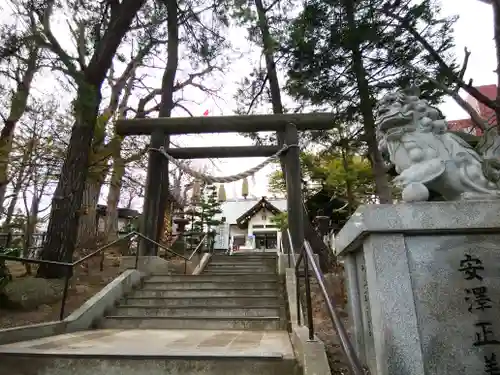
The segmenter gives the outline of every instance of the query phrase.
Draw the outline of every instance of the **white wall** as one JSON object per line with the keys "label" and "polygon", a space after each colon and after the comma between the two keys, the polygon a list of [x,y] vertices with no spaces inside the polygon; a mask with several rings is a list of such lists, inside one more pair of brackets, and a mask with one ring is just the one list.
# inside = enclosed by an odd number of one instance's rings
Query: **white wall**
{"label": "white wall", "polygon": [[[279,228],[273,227],[267,227],[276,225],[270,219],[275,216],[270,210],[262,209],[251,218],[249,222],[248,229],[248,236],[262,231],[269,232],[277,232],[277,240],[279,245],[281,238],[281,234],[278,229]],[[255,228],[254,225],[263,225],[263,228]]]}
{"label": "white wall", "polygon": [[[278,229],[275,225],[270,219],[275,215],[268,210],[263,209],[265,210],[261,210],[257,213],[249,220],[248,229],[242,229],[238,227],[235,223],[230,223],[229,229],[230,247],[232,244],[232,238],[235,236],[243,236],[245,239],[246,246],[255,248],[255,241],[249,241],[249,236],[253,235],[256,233],[265,231],[266,232],[277,232],[277,240],[279,245],[281,238],[281,234]],[[233,214],[232,212],[233,216],[239,217],[243,212],[238,212]],[[254,228],[255,225],[259,226],[262,225],[262,228]],[[265,215],[265,218],[262,216]]]}
{"label": "white wall", "polygon": [[246,237],[248,235],[248,231],[246,229],[242,229],[238,227],[239,226],[232,224],[234,225],[230,225],[230,236],[242,236]]}
{"label": "white wall", "polygon": [[[271,211],[264,209],[262,209],[252,217],[249,222],[249,233],[253,232],[254,228],[255,225],[273,226],[275,225],[271,220],[271,218],[275,216]],[[257,230],[263,228],[255,228]],[[271,229],[270,227],[268,230]]]}

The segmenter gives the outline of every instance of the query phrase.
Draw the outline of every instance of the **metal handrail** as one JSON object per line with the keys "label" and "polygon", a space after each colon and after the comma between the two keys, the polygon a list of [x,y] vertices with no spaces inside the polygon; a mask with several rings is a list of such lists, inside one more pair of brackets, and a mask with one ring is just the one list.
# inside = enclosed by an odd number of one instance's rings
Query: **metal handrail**
{"label": "metal handrail", "polygon": [[76,266],[82,263],[100,253],[104,250],[110,247],[115,244],[135,235],[135,232],[130,232],[130,233],[107,244],[102,246],[93,252],[71,263],[72,267]]}
{"label": "metal handrail", "polygon": [[134,233],[139,237],[169,252],[174,255],[186,260],[187,258],[184,256],[159,243],[142,234],[138,232],[131,232]]}
{"label": "metal handrail", "polygon": [[[79,265],[85,261],[97,255],[109,247],[127,239],[137,236],[158,246],[171,253],[182,258],[187,262],[187,258],[162,245],[138,232],[134,231],[107,244],[102,246],[91,253],[73,262],[64,262],[36,259],[16,257],[7,255],[0,254],[0,260],[7,261],[12,261],[24,263],[28,263],[42,265],[48,265],[66,267],[65,280],[59,317],[60,321],[64,319],[65,306],[69,287],[69,281],[71,278],[73,273],[72,271],[74,267]],[[139,268],[138,267],[139,252],[137,248],[135,259],[135,269]],[[101,260],[101,272],[103,269],[103,264]]]}
{"label": "metal handrail", "polygon": [[204,242],[208,235],[209,234],[205,234],[202,238],[198,245],[196,247],[187,259],[189,262],[198,251],[201,247],[201,246]]}
{"label": "metal handrail", "polygon": [[291,234],[289,229],[287,227],[286,231],[289,245],[288,257],[288,261],[289,267],[293,265],[294,268],[296,263],[295,254],[295,250],[293,246],[292,245],[292,239]]}
{"label": "metal handrail", "polygon": [[[323,276],[314,259],[313,251],[309,242],[304,240],[302,251],[295,266],[297,281],[297,291],[299,290],[298,279],[298,271],[302,258],[304,261],[304,268],[306,292],[306,304],[309,326],[309,339],[314,341],[314,328],[312,318],[312,303],[310,290],[309,269],[309,263],[311,264],[311,268],[320,288],[324,298],[330,318],[340,340],[341,347],[348,361],[350,369],[354,375],[364,375],[365,373],[360,361],[355,352],[355,351],[340,317],[334,308],[335,303],[332,301],[332,297],[328,295]],[[298,299],[296,304],[300,304]]]}
{"label": "metal handrail", "polygon": [[301,294],[300,293],[300,266],[303,258],[304,262],[304,274],[305,282],[306,302],[307,324],[309,332],[309,340],[314,341],[314,329],[312,309],[312,304],[310,287],[309,268],[309,262],[308,258],[303,256],[304,252],[304,242],[299,255],[295,265],[296,285],[297,301],[298,323],[300,326],[300,309],[299,304]]}

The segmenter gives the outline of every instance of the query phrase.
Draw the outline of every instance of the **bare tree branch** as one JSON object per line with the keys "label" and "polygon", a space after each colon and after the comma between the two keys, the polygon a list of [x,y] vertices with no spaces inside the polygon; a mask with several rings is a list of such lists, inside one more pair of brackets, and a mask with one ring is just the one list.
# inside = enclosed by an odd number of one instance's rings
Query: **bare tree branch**
{"label": "bare tree branch", "polygon": [[382,12],[395,20],[417,40],[438,64],[451,82],[456,84],[460,88],[464,90],[477,100],[495,111],[500,109],[500,105],[483,94],[469,83],[464,82],[442,58],[439,54],[427,41],[409,22],[406,18],[397,15],[392,12],[389,7],[385,7]]}
{"label": "bare tree branch", "polygon": [[[468,47],[464,47],[464,54],[465,52],[464,58],[460,72],[458,78],[461,80],[465,79],[464,78],[468,63],[471,52],[466,48]],[[454,90],[457,94],[461,86],[457,85],[455,90]],[[469,84],[471,85],[472,83],[470,80]]]}
{"label": "bare tree branch", "polygon": [[484,131],[489,127],[488,125],[481,117],[472,107],[471,105],[461,98],[457,91],[451,89],[442,83],[431,77],[419,69],[412,65],[408,65],[408,68],[413,70],[417,73],[431,82],[437,87],[443,90],[447,94],[449,95],[470,115],[472,120],[477,127]]}
{"label": "bare tree branch", "polygon": [[174,103],[174,107],[178,107],[182,109],[189,114],[190,117],[194,117],[194,116],[191,111],[187,109],[184,105],[180,104],[178,100],[177,102]]}

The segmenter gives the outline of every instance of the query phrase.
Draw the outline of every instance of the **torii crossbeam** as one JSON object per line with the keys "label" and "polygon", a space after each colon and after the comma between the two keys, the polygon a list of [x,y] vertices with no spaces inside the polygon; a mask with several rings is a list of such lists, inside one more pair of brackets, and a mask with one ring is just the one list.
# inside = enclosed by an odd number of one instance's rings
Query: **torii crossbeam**
{"label": "torii crossbeam", "polygon": [[[119,135],[151,135],[151,149],[158,149],[164,147],[170,156],[180,159],[223,157],[260,157],[273,155],[283,145],[267,146],[211,147],[181,148],[168,149],[170,135],[216,133],[247,133],[269,131],[281,133],[287,145],[298,145],[298,131],[317,130],[327,130],[334,127],[335,116],[331,113],[310,113],[308,114],[279,114],[263,115],[154,118],[142,118],[118,120],[116,124],[116,130]],[[159,243],[166,204],[166,193],[168,189],[168,162],[160,153],[152,151],[149,158],[146,185],[146,193],[141,225],[141,233]],[[281,156],[284,163],[287,192],[288,220],[293,242],[298,246],[302,245],[304,238],[304,226],[299,155],[301,151],[296,147],[291,147]],[[158,252],[156,246],[143,241],[140,251],[142,255],[154,255]]]}

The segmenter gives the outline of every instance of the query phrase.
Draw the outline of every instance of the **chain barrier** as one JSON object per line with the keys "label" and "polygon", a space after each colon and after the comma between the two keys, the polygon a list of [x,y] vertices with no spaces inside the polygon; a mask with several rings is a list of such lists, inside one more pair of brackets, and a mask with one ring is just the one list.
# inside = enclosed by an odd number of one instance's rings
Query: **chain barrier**
{"label": "chain barrier", "polygon": [[184,172],[208,184],[221,183],[229,183],[238,181],[251,176],[280,157],[286,151],[293,147],[299,147],[295,144],[289,145],[284,144],[281,149],[261,163],[256,166],[238,174],[220,177],[211,176],[194,170],[190,168],[167,153],[164,147],[156,148],[151,148],[148,150],[158,152],[164,156],[168,161],[175,165]]}

